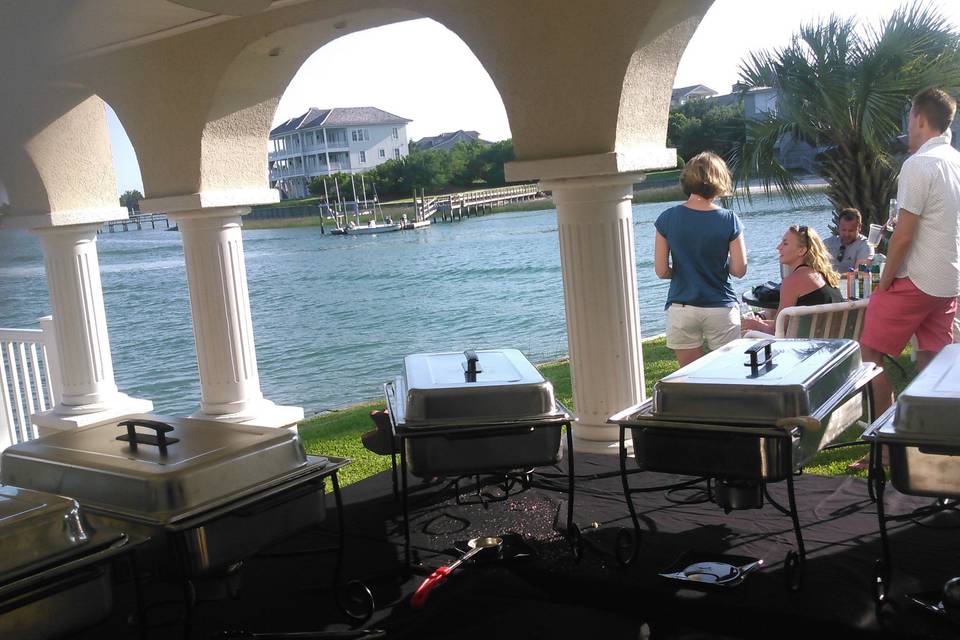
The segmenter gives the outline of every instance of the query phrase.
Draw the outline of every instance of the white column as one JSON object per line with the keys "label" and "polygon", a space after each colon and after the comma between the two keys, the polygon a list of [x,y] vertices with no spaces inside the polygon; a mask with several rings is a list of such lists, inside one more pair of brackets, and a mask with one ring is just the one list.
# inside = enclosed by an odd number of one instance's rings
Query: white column
{"label": "white column", "polygon": [[558,214],[560,249],[572,383],[578,421],[574,429],[575,450],[608,453],[617,453],[618,428],[607,424],[610,415],[640,401],[645,393],[638,301],[631,184],[640,180],[639,174],[626,173],[617,175],[551,180],[543,183],[541,188],[552,191]]}
{"label": "white column", "polygon": [[98,223],[34,229],[40,238],[43,253],[57,346],[57,357],[62,385],[60,398],[54,409],[34,416],[33,421],[40,429],[68,429],[104,421],[120,415],[150,411],[153,405],[149,400],[135,399],[119,392],[115,383],[104,307],[96,242]]}
{"label": "white column", "polygon": [[302,407],[278,406],[263,397],[261,392],[256,357],[241,231],[241,215],[249,211],[247,207],[219,207],[207,209],[170,213],[169,217],[176,221],[182,236],[201,386],[201,405],[194,417],[275,427],[290,426],[303,418]]}

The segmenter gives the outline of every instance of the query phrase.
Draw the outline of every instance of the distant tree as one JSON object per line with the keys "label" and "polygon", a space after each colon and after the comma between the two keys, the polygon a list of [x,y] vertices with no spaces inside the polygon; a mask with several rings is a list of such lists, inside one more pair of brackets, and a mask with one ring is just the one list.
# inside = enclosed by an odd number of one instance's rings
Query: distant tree
{"label": "distant tree", "polygon": [[127,208],[129,212],[139,211],[139,203],[143,198],[143,194],[137,190],[126,190],[119,198],[120,206]]}
{"label": "distant tree", "polygon": [[801,27],[789,46],[779,50],[753,53],[741,67],[740,74],[744,92],[761,86],[777,89],[777,110],[747,124],[744,138],[731,157],[736,182],[749,185],[750,178],[759,178],[768,193],[775,184],[791,199],[803,197],[796,178],[776,160],[775,147],[786,133],[826,150],[820,155],[817,173],[828,182],[827,196],[835,208],[855,207],[862,212],[865,224],[884,222],[889,200],[896,194],[896,180],[902,160],[901,147],[896,141],[912,96],[927,86],[938,86],[954,93],[960,84],[960,33],[938,13],[917,3],[898,9],[877,28],[859,29],[856,20],[836,17]]}
{"label": "distant tree", "polygon": [[379,165],[367,174],[375,181],[381,197],[403,197],[422,189],[430,193],[457,188],[471,188],[477,186],[498,186],[504,184],[504,163],[514,158],[512,141],[507,140],[489,145],[483,145],[476,141],[459,143],[450,150],[414,150],[407,156],[400,159],[389,160]]}
{"label": "distant tree", "polygon": [[744,123],[742,106],[721,106],[714,101],[705,99],[693,99],[676,109],[671,111],[668,118],[668,145],[677,149],[680,157],[686,160],[705,150],[710,150],[722,156],[728,155],[743,137]]}
{"label": "distant tree", "polygon": [[504,165],[515,159],[514,147],[511,139],[501,141],[496,142],[482,149],[478,157],[481,165],[478,174],[479,178],[488,186],[501,186],[506,183]]}

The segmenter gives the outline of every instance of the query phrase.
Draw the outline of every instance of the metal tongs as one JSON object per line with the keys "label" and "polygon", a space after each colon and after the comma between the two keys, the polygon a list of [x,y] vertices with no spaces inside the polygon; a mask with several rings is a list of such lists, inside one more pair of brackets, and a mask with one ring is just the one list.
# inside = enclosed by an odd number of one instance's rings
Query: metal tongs
{"label": "metal tongs", "polygon": [[739,566],[723,562],[715,562],[707,561],[693,563],[680,571],[671,573],[662,573],[658,575],[667,578],[708,585],[728,587],[736,587],[752,572],[761,567],[764,563],[763,559],[758,560]]}

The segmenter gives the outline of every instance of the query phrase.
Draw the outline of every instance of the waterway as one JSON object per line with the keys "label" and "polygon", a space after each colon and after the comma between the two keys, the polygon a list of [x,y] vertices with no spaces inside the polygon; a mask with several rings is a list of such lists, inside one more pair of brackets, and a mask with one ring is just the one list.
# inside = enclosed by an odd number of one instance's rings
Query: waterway
{"label": "waterway", "polygon": [[[313,228],[243,230],[243,238],[261,384],[264,395],[277,403],[303,406],[309,415],[379,396],[381,384],[400,371],[404,355],[416,352],[511,347],[520,349],[534,362],[565,356],[567,349],[556,213],[553,209],[481,216],[454,223],[438,223],[427,229],[374,236],[328,236]],[[121,391],[154,401],[157,412],[184,415],[198,408],[200,393],[180,233],[157,230],[100,234],[97,244],[116,380]],[[804,206],[792,205],[782,198],[760,198],[734,205],[744,222],[749,258],[749,274],[734,285],[738,293],[759,282],[780,278],[775,247],[788,224],[805,223],[827,235],[831,206],[819,194]],[[0,327],[35,328],[37,318],[50,313],[41,251],[36,236],[18,230],[0,232]],[[664,331],[664,304],[668,283],[657,279],[653,271],[653,223],[660,212],[675,202],[634,205],[640,313],[644,336]]]}

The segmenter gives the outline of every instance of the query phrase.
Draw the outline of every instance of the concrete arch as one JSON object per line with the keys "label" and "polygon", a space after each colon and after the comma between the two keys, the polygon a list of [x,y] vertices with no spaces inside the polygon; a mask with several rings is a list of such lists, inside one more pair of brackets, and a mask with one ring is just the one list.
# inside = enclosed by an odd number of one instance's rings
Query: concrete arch
{"label": "concrete arch", "polygon": [[17,112],[15,117],[5,121],[0,137],[4,151],[0,156],[0,173],[8,183],[9,211],[3,222],[3,226],[36,227],[61,225],[118,218],[125,214],[118,206],[104,103],[99,97],[75,86],[71,87],[47,87],[37,108]]}
{"label": "concrete arch", "polygon": [[259,190],[267,184],[266,148],[273,117],[281,96],[296,73],[310,55],[325,45],[350,33],[422,17],[418,14],[403,11],[367,10],[290,26],[271,33],[249,44],[237,55],[218,83],[202,133],[201,146],[201,189],[208,193],[226,189]]}
{"label": "concrete arch", "polygon": [[177,210],[275,201],[277,193],[267,188],[267,168],[263,159],[271,119],[282,91],[307,56],[326,43],[351,32],[420,17],[435,19],[462,39],[489,74],[504,103],[519,160],[542,160],[650,150],[655,158],[614,168],[614,172],[661,166],[667,157],[664,146],[670,90],[677,63],[691,34],[713,0],[678,3],[667,0],[602,0],[601,6],[537,0],[485,0],[353,0],[349,2],[304,2],[216,24],[210,27],[72,62],[63,71],[108,100],[124,123],[139,154],[146,195],[157,209]]}

